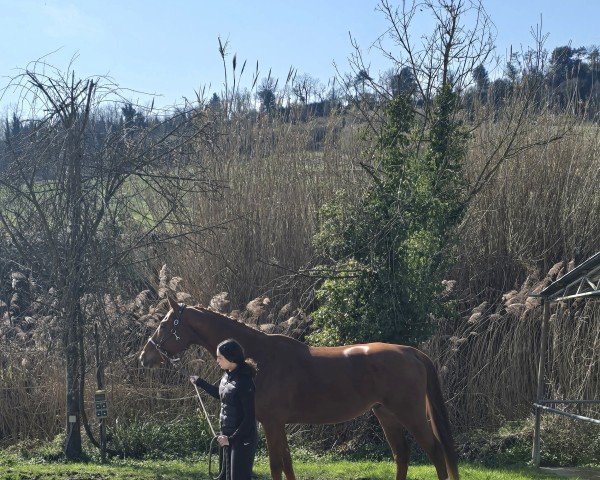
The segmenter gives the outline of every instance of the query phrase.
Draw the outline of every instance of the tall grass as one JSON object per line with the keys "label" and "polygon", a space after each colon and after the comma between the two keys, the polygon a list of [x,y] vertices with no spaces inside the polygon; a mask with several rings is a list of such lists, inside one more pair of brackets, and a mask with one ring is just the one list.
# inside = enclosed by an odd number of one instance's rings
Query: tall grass
{"label": "tall grass", "polygon": [[[439,321],[439,331],[424,347],[441,368],[453,423],[463,432],[476,427],[493,428],[507,420],[528,417],[534,395],[540,330],[540,309],[524,296],[546,278],[551,266],[559,260],[582,260],[599,248],[600,224],[596,219],[600,206],[600,128],[592,122],[573,126],[561,140],[524,151],[504,163],[489,184],[471,201],[456,244],[457,264],[448,277],[455,280],[456,315]],[[241,114],[228,119],[215,118],[214,151],[206,154],[205,165],[226,188],[219,193],[190,198],[198,219],[211,228],[188,244],[160,253],[159,263],[147,266],[149,276],[155,276],[157,266],[166,262],[195,300],[206,304],[216,292],[228,291],[236,309],[259,295],[268,295],[276,302],[309,305],[315,278],[296,271],[315,263],[311,239],[318,227],[320,206],[332,199],[336,190],[345,189],[358,199],[367,181],[358,163],[368,161],[369,141],[362,133],[365,120],[349,112],[301,120],[278,115]],[[125,299],[112,299],[107,343],[103,346],[108,362],[107,376],[111,430],[125,432],[125,425],[143,425],[148,418],[161,422],[196,414],[196,401],[186,382],[168,370],[149,372],[140,370],[135,355],[153,327],[131,319],[142,315]],[[50,438],[63,428],[64,370],[53,349],[5,348],[0,355],[2,369],[0,379],[0,445],[31,436]],[[559,306],[551,323],[547,384],[548,396],[596,399],[600,392],[600,322],[598,308],[591,302],[569,312]],[[373,419],[364,418],[340,427],[293,427],[292,436],[325,448],[351,442],[365,429],[371,431]],[[465,170],[472,181],[503,132],[503,118],[482,122],[471,139]],[[564,120],[560,117],[538,113],[530,116],[522,140],[533,143]],[[189,363],[190,368],[216,381],[218,372],[208,363]],[[187,358],[207,359],[206,354],[195,350]],[[95,365],[90,351],[87,365]],[[88,383],[88,399],[95,387]],[[88,416],[93,419],[91,405],[87,405]],[[381,432],[372,434],[383,443]]]}
{"label": "tall grass", "polygon": [[311,263],[314,255],[311,238],[317,227],[319,209],[339,189],[360,191],[363,173],[358,165],[368,144],[360,131],[362,123],[351,115],[335,114],[296,122],[282,115],[260,116],[249,115],[234,119],[222,127],[225,140],[207,161],[214,170],[214,175],[227,186],[221,197],[199,197],[194,199],[197,215],[207,225],[223,225],[219,229],[198,238],[196,244],[168,255],[167,262],[174,271],[185,279],[189,292],[206,303],[214,293],[225,290],[239,307],[260,294],[279,295],[298,299],[310,286],[310,280],[302,275],[290,279],[290,274]]}
{"label": "tall grass", "polygon": [[[503,421],[526,417],[530,413],[532,400],[535,396],[541,325],[541,310],[536,302],[526,297],[537,287],[547,284],[600,249],[600,223],[596,220],[600,207],[600,128],[595,124],[574,122],[561,140],[529,150],[504,163],[490,183],[472,201],[460,230],[457,245],[458,261],[450,276],[457,281],[455,292],[457,315],[453,318],[440,321],[440,328],[427,347],[443,371],[450,401],[450,409],[456,423],[462,428],[500,425]],[[553,306],[548,357],[546,394],[548,398],[598,398],[600,391],[600,311],[595,300]],[[467,166],[471,176],[479,170],[489,147],[501,133],[502,124],[483,124],[472,141]],[[557,127],[561,119],[547,113],[530,119],[531,125],[525,134],[531,143]],[[588,408],[586,413],[599,415],[597,411]]]}
{"label": "tall grass", "polygon": [[[442,373],[454,425],[462,432],[475,428],[497,428],[507,421],[527,418],[532,410],[532,403],[536,396],[537,374],[541,328],[541,307],[528,308],[517,300],[513,303],[506,303],[477,312],[455,323],[448,321],[440,326],[438,333],[428,342],[426,349],[437,362]],[[572,313],[560,305],[555,307],[549,329],[550,347],[546,360],[545,398],[562,399],[596,399],[600,390],[600,308],[592,302]],[[591,417],[600,414],[598,407],[588,406],[578,410]],[[526,285],[521,291],[520,300],[528,293]],[[574,406],[565,409],[573,411]]]}
{"label": "tall grass", "polygon": [[[456,280],[457,316],[443,321],[437,334],[426,347],[444,372],[453,420],[461,429],[498,426],[505,420],[528,417],[535,390],[540,329],[540,310],[532,307],[523,316],[520,306],[505,305],[501,296],[514,289],[520,292],[519,302],[524,304],[536,278],[541,281],[556,260],[580,262],[599,249],[600,223],[594,220],[600,210],[600,127],[544,111],[531,112],[518,139],[522,144],[541,144],[508,158],[488,184],[473,198],[459,232],[456,248],[458,260],[449,277]],[[246,135],[233,138],[222,153],[227,160],[222,177],[231,186],[224,201],[206,202],[199,198],[198,212],[214,223],[221,218],[233,219],[231,226],[203,241],[202,248],[168,260],[190,283],[198,299],[225,289],[240,304],[259,294],[279,294],[297,301],[310,284],[306,279],[276,290],[286,273],[311,262],[314,254],[309,242],[318,224],[318,207],[332,198],[334,189],[343,188],[360,194],[366,181],[357,165],[368,145],[358,133],[362,121],[344,126],[341,134],[326,135],[322,151],[310,151],[311,129],[319,127],[336,131],[341,118],[314,119],[306,124],[290,125],[275,119],[252,122],[252,127],[240,128]],[[561,321],[553,322],[550,334],[553,344],[548,373],[548,395],[577,398],[595,398],[600,389],[593,377],[598,377],[598,313],[591,305],[575,314],[560,316]],[[506,117],[481,122],[470,141],[465,170],[471,184],[508,127]],[[362,420],[341,429],[319,431],[315,438],[345,438],[371,424]],[[473,308],[488,302],[477,325],[469,323]],[[249,154],[239,154],[247,144],[260,144]],[[560,139],[544,145],[549,132],[556,132]]]}
{"label": "tall grass", "polygon": [[[561,260],[580,262],[599,250],[600,226],[597,217],[600,207],[600,129],[597,124],[579,123],[572,125],[561,140],[525,151],[504,163],[491,181],[470,203],[466,219],[459,232],[458,246],[459,258],[452,276],[459,282],[459,288],[464,298],[474,302],[497,299],[502,293],[519,287],[530,273],[545,274],[554,263]],[[484,124],[477,132],[468,151],[467,172],[472,177],[479,171],[491,145],[498,141],[503,126],[501,122]],[[527,142],[532,143],[545,136],[548,130],[558,129],[559,117],[544,114],[529,119],[532,125],[526,132]]]}
{"label": "tall grass", "polygon": [[3,352],[4,360],[0,374],[0,447],[24,438],[39,438],[48,439],[53,438],[64,423],[64,397],[65,393],[64,380],[64,372],[50,356],[39,351],[34,353],[14,348],[5,348]]}

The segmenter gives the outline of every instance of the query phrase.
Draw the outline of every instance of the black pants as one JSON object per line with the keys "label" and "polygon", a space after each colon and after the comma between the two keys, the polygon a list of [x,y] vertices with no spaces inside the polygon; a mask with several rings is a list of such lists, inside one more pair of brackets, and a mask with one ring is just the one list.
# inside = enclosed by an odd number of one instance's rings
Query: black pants
{"label": "black pants", "polygon": [[247,439],[240,439],[232,446],[230,446],[224,450],[224,453],[228,454],[228,459],[225,480],[251,480],[252,469],[257,446],[257,438],[256,434],[252,437]]}

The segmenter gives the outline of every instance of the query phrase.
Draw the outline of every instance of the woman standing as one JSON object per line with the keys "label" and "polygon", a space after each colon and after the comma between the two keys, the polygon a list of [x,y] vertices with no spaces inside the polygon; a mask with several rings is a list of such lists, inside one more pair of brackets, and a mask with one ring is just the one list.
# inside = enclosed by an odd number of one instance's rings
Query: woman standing
{"label": "woman standing", "polygon": [[229,461],[231,476],[230,480],[250,480],[257,444],[257,432],[255,416],[255,387],[253,378],[256,374],[256,364],[250,359],[246,359],[243,349],[239,343],[231,338],[220,343],[217,348],[216,357],[217,363],[225,372],[218,387],[209,383],[195,375],[190,376],[190,381],[205,390],[208,394],[221,401],[220,421],[221,433],[217,438],[219,445],[224,446],[229,445]]}

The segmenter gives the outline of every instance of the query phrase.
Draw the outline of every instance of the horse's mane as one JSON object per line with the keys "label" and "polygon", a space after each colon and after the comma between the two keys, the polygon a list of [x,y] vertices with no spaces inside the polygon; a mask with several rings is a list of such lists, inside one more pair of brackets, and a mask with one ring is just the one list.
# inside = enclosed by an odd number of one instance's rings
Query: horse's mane
{"label": "horse's mane", "polygon": [[242,323],[244,322],[240,322],[232,316],[217,311],[201,304],[200,304],[195,305],[190,307],[193,308],[202,312],[210,314],[218,317],[227,319],[233,321],[237,323]]}
{"label": "horse's mane", "polygon": [[210,315],[217,318],[222,321],[223,320],[232,322],[249,331],[271,339],[277,339],[280,341],[286,341],[292,344],[302,346],[306,348],[309,347],[305,343],[286,335],[280,334],[268,334],[256,328],[254,328],[239,320],[230,316],[199,304],[191,307],[199,311]]}
{"label": "horse's mane", "polygon": [[254,328],[235,318],[199,304],[191,307],[201,312],[217,318],[221,320],[224,320],[232,322],[250,331],[254,332],[259,333],[266,336],[267,334],[258,329]]}

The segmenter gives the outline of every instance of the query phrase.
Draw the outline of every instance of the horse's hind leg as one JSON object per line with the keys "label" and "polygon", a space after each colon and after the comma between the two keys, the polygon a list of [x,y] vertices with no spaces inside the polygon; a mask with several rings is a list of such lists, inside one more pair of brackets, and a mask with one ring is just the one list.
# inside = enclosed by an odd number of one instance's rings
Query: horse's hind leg
{"label": "horse's hind leg", "polygon": [[447,480],[447,474],[446,463],[442,444],[435,436],[427,417],[425,397],[419,399],[415,393],[413,398],[399,402],[397,401],[387,401],[385,404],[388,410],[393,412],[400,423],[410,432],[414,439],[428,456],[431,460],[435,467],[439,480]]}
{"label": "horse's hind leg", "polygon": [[407,425],[407,429],[411,432],[416,441],[427,454],[435,465],[438,477],[441,480],[445,480],[448,478],[444,454],[442,445],[438,439],[436,438],[428,421],[426,419],[418,424]]}
{"label": "horse's hind leg", "polygon": [[410,453],[410,448],[405,437],[405,429],[396,416],[388,409],[381,405],[373,406],[373,411],[383,429],[385,436],[392,451],[396,465],[397,472],[396,475],[396,480],[406,480]]}
{"label": "horse's hind leg", "polygon": [[268,423],[263,423],[268,450],[271,475],[273,480],[281,480],[284,473],[287,480],[296,480],[292,465],[291,455],[290,453],[284,424],[270,422]]}

